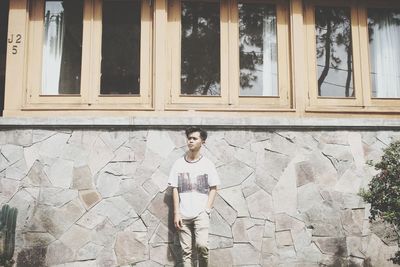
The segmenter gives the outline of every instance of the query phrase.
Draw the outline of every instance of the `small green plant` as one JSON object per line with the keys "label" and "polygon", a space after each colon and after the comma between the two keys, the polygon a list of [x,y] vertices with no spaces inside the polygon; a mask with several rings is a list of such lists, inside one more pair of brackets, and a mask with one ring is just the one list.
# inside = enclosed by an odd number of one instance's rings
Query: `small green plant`
{"label": "small green plant", "polygon": [[4,266],[7,267],[12,266],[14,262],[13,259],[15,244],[15,235],[16,223],[18,211],[16,208],[11,208],[6,204],[5,206],[4,204],[0,213],[0,266]]}
{"label": "small green plant", "polygon": [[[368,164],[375,167],[375,169],[379,171],[372,179],[369,184],[367,190],[361,190],[360,195],[366,202],[371,204],[371,210],[370,221],[380,219],[392,225],[397,235],[397,241],[400,247],[400,169],[400,141],[396,141],[391,143],[388,147],[383,150],[383,155],[380,161],[374,164],[372,161],[368,162]],[[394,257],[389,260],[396,264],[400,264],[400,248],[399,248]]]}

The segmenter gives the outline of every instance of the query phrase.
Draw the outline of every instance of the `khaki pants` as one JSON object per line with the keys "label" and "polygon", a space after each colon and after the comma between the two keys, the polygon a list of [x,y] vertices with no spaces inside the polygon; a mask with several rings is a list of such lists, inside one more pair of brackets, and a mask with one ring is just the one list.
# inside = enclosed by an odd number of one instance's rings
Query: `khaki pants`
{"label": "khaki pants", "polygon": [[204,267],[208,266],[208,257],[209,251],[208,244],[209,222],[210,219],[208,214],[204,211],[199,214],[199,215],[192,219],[183,219],[182,225],[182,229],[178,231],[179,238],[182,249],[183,263],[185,267],[192,267],[192,236],[194,233],[195,245],[195,249],[196,247],[200,267]]}

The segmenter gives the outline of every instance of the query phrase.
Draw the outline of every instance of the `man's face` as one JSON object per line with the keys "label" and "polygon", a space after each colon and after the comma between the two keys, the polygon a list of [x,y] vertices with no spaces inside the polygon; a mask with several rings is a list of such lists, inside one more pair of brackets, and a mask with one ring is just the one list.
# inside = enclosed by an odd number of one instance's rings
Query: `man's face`
{"label": "man's face", "polygon": [[187,145],[189,150],[192,151],[197,151],[200,149],[203,142],[203,141],[200,136],[200,133],[198,132],[194,132],[190,134],[189,133],[187,140]]}

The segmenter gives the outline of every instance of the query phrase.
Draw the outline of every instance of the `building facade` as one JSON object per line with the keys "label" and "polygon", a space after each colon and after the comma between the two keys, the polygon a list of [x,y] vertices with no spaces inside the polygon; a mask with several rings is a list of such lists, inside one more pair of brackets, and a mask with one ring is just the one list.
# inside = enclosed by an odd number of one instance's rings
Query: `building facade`
{"label": "building facade", "polygon": [[184,127],[198,124],[210,131],[204,152],[216,165],[222,182],[211,217],[210,241],[212,266],[393,266],[388,260],[398,249],[395,232],[381,223],[368,222],[369,208],[358,195],[359,190],[366,187],[375,172],[365,161],[379,161],[383,147],[400,138],[400,3],[392,1],[259,0],[10,0],[0,2],[0,72],[3,116],[0,120],[0,201],[19,208],[15,260],[19,266],[172,266],[180,263],[180,249],[171,219],[171,195],[166,185],[170,166],[185,150]]}

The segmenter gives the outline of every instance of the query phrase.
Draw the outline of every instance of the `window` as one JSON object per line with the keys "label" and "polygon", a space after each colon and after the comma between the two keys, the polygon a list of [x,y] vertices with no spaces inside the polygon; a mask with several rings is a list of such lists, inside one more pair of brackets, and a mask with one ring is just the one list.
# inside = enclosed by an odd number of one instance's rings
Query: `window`
{"label": "window", "polygon": [[192,108],[219,109],[242,109],[289,108],[290,104],[289,90],[290,82],[289,72],[290,68],[288,38],[289,40],[288,4],[284,1],[229,1],[225,0],[217,1],[170,0],[168,4],[169,42],[169,49],[171,61],[171,77],[169,107],[188,109]]}
{"label": "window", "polygon": [[372,98],[400,98],[400,22],[400,8],[395,9],[379,8],[367,8],[368,23],[369,53],[370,62],[371,90]]}
{"label": "window", "polygon": [[150,2],[145,0],[39,0],[32,2],[30,13],[29,38],[29,53],[27,106],[34,106],[40,104],[54,105],[50,108],[67,108],[73,105],[77,108],[109,108],[113,109],[126,108],[149,108],[151,104],[151,57],[152,13]]}
{"label": "window", "polygon": [[380,110],[383,106],[387,109],[393,109],[400,105],[400,46],[400,5],[394,1],[381,1],[377,7],[377,1],[335,1],[334,3],[326,1],[306,1],[305,18],[307,30],[309,74],[309,102],[310,107],[324,108],[346,106],[350,109],[375,109]]}

